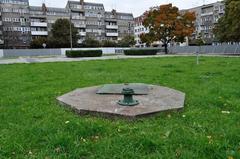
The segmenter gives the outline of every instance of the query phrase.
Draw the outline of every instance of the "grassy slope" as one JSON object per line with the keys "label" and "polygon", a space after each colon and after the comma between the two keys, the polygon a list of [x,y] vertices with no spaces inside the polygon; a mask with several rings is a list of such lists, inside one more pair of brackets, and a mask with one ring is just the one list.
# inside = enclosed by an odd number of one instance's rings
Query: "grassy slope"
{"label": "grassy slope", "polygon": [[[195,66],[195,57],[173,57],[167,58],[97,61],[64,63],[30,64],[0,65],[0,158],[99,158],[184,158],[225,158],[229,157],[240,158],[240,62],[240,58],[217,58],[203,57],[199,66]],[[54,98],[76,88],[98,85],[108,83],[121,83],[123,82],[140,82],[166,86],[183,91],[187,94],[185,111],[181,113],[161,114],[153,117],[132,122],[121,120],[111,120],[88,116],[80,117],[68,110],[59,106]],[[230,114],[223,114],[222,111],[230,111]]]}

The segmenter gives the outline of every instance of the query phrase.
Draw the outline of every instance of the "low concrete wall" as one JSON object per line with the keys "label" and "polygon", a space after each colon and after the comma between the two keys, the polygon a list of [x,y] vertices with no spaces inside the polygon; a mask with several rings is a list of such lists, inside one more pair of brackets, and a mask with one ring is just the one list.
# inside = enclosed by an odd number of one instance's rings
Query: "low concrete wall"
{"label": "low concrete wall", "polygon": [[169,50],[171,53],[175,53],[179,54],[184,53],[194,53],[199,52],[203,54],[228,54],[235,55],[233,54],[240,55],[240,45],[234,44],[236,45],[230,45],[224,44],[226,45],[222,45],[206,46],[200,46],[202,47],[196,46],[174,46],[169,48]]}
{"label": "low concrete wall", "polygon": [[[12,49],[0,50],[0,57],[13,57],[30,56],[65,56],[66,49],[67,50],[72,50],[69,48],[62,48],[60,49]],[[102,50],[104,55],[113,54],[122,54],[124,50],[129,49],[131,48],[73,48],[73,50]]]}
{"label": "low concrete wall", "polygon": [[57,56],[61,55],[61,49],[10,49],[8,50],[3,50],[3,56],[6,57],[12,57],[29,56]]}
{"label": "low concrete wall", "polygon": [[[18,49],[0,50],[0,58],[3,57],[12,57],[31,56],[65,56],[66,49],[67,50],[71,50],[70,48],[63,48],[59,49]],[[216,54],[233,54],[240,55],[240,45],[234,44],[236,45],[229,45],[225,44],[227,45],[206,46],[201,46],[201,53],[206,54],[211,54],[209,53]],[[169,52],[178,54],[185,53],[183,54],[190,53],[194,53],[199,52],[199,47],[197,46],[174,46],[169,48]],[[74,48],[73,50],[102,50],[104,55],[115,54],[123,54],[125,49],[126,50],[131,49],[129,48]],[[161,49],[162,51],[159,52],[163,52],[163,48],[153,48],[156,49]]]}
{"label": "low concrete wall", "polygon": [[0,50],[0,58],[3,58],[4,57],[3,50]]}

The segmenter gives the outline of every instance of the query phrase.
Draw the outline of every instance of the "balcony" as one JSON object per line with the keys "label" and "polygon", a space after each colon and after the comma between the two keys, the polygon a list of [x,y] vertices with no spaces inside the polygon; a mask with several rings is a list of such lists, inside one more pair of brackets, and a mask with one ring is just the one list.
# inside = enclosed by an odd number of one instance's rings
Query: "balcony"
{"label": "balcony", "polygon": [[47,22],[31,22],[31,26],[34,27],[47,27]]}
{"label": "balcony", "polygon": [[40,14],[30,14],[30,17],[35,18],[45,18],[46,20],[47,14],[46,16],[43,12]]}
{"label": "balcony", "polygon": [[4,44],[4,40],[0,39],[0,44],[3,45]]}
{"label": "balcony", "polygon": [[225,10],[221,10],[220,9],[219,14],[224,14],[225,12]]}
{"label": "balcony", "polygon": [[78,42],[78,44],[82,44],[84,40],[85,39],[79,39]]}
{"label": "balcony", "polygon": [[76,12],[85,12],[83,5],[82,7],[75,8],[71,7],[71,11]]}
{"label": "balcony", "polygon": [[115,18],[110,18],[106,17],[105,21],[108,22],[117,22],[117,19]]}
{"label": "balcony", "polygon": [[48,32],[46,31],[31,31],[31,34],[34,36],[47,36],[48,34]]}
{"label": "balcony", "polygon": [[82,36],[86,36],[86,32],[79,32],[79,35]]}
{"label": "balcony", "polygon": [[109,37],[118,37],[118,33],[106,33],[106,36]]}
{"label": "balcony", "polygon": [[106,29],[118,29],[118,25],[106,25]]}
{"label": "balcony", "polygon": [[73,25],[77,28],[86,28],[86,24],[75,24]]}
{"label": "balcony", "polygon": [[72,16],[72,19],[75,20],[85,20],[87,18],[84,16]]}
{"label": "balcony", "polygon": [[202,13],[201,16],[209,16],[215,14],[213,12],[210,12],[206,13]]}

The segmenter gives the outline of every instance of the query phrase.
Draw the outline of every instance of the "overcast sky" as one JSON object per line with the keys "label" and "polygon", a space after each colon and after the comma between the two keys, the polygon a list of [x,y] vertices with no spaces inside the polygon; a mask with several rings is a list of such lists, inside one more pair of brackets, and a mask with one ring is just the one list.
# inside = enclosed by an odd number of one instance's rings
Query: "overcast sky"
{"label": "overcast sky", "polygon": [[[134,15],[134,17],[141,15],[143,12],[147,10],[152,6],[160,5],[161,4],[172,3],[176,6],[181,9],[185,9],[198,6],[204,4],[204,1],[205,1],[205,4],[210,3],[218,1],[216,0],[84,0],[87,2],[92,2],[103,3],[105,7],[105,10],[109,11],[113,9],[117,9],[117,11],[122,12],[126,12],[133,13]],[[28,0],[30,1],[30,5],[40,5],[44,2],[46,3],[48,7],[65,7],[67,0]]]}

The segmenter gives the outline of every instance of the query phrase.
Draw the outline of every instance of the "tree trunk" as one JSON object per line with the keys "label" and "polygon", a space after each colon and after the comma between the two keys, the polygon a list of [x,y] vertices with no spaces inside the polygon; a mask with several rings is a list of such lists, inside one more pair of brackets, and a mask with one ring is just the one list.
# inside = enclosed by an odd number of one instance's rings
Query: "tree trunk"
{"label": "tree trunk", "polygon": [[168,47],[167,43],[164,44],[165,54],[168,54]]}

